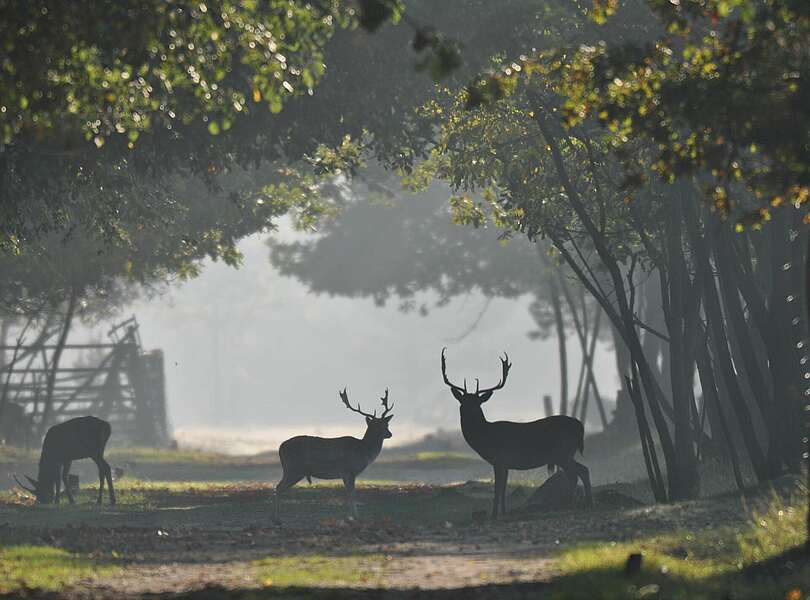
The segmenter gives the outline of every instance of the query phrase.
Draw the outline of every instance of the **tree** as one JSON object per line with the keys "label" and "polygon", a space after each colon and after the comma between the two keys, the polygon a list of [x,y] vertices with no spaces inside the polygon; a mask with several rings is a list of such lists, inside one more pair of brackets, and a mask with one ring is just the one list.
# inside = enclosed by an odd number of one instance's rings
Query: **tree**
{"label": "tree", "polygon": [[[696,494],[696,463],[703,441],[703,422],[690,389],[697,365],[704,390],[703,412],[712,422],[712,431],[717,437],[727,428],[724,416],[730,407],[737,430],[725,436],[731,457],[736,453],[733,437],[741,436],[748,456],[760,480],[777,475],[783,467],[796,468],[795,402],[802,375],[788,348],[775,333],[793,318],[775,302],[797,281],[784,257],[797,255],[795,246],[782,239],[765,240],[753,234],[733,241],[717,226],[715,217],[682,205],[700,194],[689,181],[675,186],[670,178],[641,180],[634,199],[628,198],[627,181],[617,180],[618,165],[631,155],[640,165],[660,165],[655,146],[650,148],[644,135],[628,136],[622,121],[602,133],[596,123],[606,115],[577,100],[591,100],[593,73],[605,74],[581,57],[606,52],[601,48],[626,47],[627,20],[605,33],[608,44],[599,44],[596,36],[577,53],[550,51],[504,64],[492,76],[479,79],[462,94],[436,98],[426,112],[440,133],[431,142],[434,152],[423,169],[445,179],[460,190],[489,189],[490,207],[497,221],[508,222],[531,237],[546,234],[601,304],[627,344],[631,357],[631,376],[640,378],[665,455],[670,498],[688,497]],[[655,331],[635,315],[635,274],[639,268],[658,272],[668,334],[654,333],[669,343],[669,399],[662,391],[640,341],[639,326],[649,334]],[[456,201],[457,217],[472,224],[484,223],[485,215],[474,202]],[[663,30],[655,21],[647,22],[642,11],[634,29],[651,40]],[[771,371],[769,383],[757,362],[764,356],[769,364],[788,365]],[[764,451],[756,430],[767,429],[769,442]],[[624,80],[609,73],[608,84],[622,89]],[[556,47],[566,47],[574,37],[557,36]],[[716,278],[713,274],[717,264],[731,265]],[[590,256],[598,257],[602,270],[592,267]]]}
{"label": "tree", "polygon": [[[536,299],[530,310],[539,327],[531,337],[547,337],[553,329],[557,334],[561,374],[560,412],[568,413],[566,334],[569,327],[575,330],[582,349],[583,361],[573,406],[579,414],[586,414],[587,403],[579,404],[579,399],[593,389],[605,426],[607,421],[592,370],[593,345],[598,334],[598,318],[594,331],[590,322],[598,309],[588,301],[554,257],[547,256],[548,248],[539,248],[518,239],[504,243],[495,228],[472,230],[453,224],[446,200],[450,192],[445,186],[435,185],[420,193],[398,190],[397,180],[370,168],[362,171],[354,181],[337,215],[323,220],[317,228],[317,233],[299,241],[285,243],[270,238],[271,260],[281,274],[297,278],[314,292],[350,297],[371,297],[378,305],[397,299],[402,310],[417,310],[424,314],[430,309],[425,300],[425,294],[435,294],[437,305],[444,305],[453,298],[477,290],[487,297],[513,298],[526,294],[534,294]],[[478,323],[475,319],[467,333]]]}

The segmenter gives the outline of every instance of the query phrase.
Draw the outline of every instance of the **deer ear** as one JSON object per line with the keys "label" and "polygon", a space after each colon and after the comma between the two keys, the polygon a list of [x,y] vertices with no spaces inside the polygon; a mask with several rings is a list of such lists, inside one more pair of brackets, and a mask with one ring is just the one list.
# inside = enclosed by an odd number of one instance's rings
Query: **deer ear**
{"label": "deer ear", "polygon": [[487,401],[492,397],[493,391],[488,391],[481,393],[478,397],[480,402],[483,403]]}
{"label": "deer ear", "polygon": [[451,391],[453,395],[456,399],[457,401],[461,402],[464,396],[464,393],[460,390],[455,388],[451,388]]}
{"label": "deer ear", "polygon": [[370,417],[366,416],[365,418],[367,425],[371,425],[373,421],[374,420]]}
{"label": "deer ear", "polygon": [[392,419],[394,415],[393,414],[384,418],[385,422],[388,423],[389,423],[391,419]]}

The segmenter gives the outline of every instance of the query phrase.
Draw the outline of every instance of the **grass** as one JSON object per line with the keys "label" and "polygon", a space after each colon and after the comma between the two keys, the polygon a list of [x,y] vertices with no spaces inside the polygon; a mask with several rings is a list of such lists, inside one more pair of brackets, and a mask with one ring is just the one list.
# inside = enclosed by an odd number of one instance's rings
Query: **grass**
{"label": "grass", "polygon": [[39,455],[39,451],[31,450],[27,450],[20,448],[0,444],[0,463],[10,463],[33,462],[38,461]]}
{"label": "grass", "polygon": [[[741,600],[767,598],[797,600],[810,597],[810,563],[801,564],[781,575],[752,578],[743,574],[749,568],[764,561],[778,559],[804,543],[807,512],[806,495],[798,493],[786,501],[775,496],[766,509],[754,513],[749,526],[737,529],[728,527],[712,528],[695,531],[682,531],[624,542],[604,542],[582,545],[562,553],[556,559],[562,574],[555,580],[550,597],[555,600],[565,600],[594,597],[609,600],[627,600],[635,598],[654,598],[708,600],[716,598],[731,598]],[[623,573],[626,561],[631,553],[642,553],[643,566],[639,574],[628,576]]]}
{"label": "grass", "polygon": [[58,548],[47,546],[20,545],[0,548],[0,592],[7,592],[12,590],[37,588],[44,590],[56,590],[90,576],[113,574],[117,568],[111,565],[104,564],[92,559],[74,554]]}
{"label": "grass", "polygon": [[290,557],[269,557],[253,563],[258,570],[258,581],[262,586],[289,587],[320,587],[351,586],[376,587],[381,584],[386,559],[380,555],[347,556],[343,557],[312,555]]}

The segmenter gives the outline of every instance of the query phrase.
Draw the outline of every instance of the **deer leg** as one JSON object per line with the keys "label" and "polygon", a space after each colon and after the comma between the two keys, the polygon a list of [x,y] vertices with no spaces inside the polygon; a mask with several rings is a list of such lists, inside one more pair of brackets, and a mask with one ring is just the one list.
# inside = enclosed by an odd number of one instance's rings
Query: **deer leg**
{"label": "deer leg", "polygon": [[69,482],[69,474],[71,466],[71,461],[66,461],[62,466],[62,481],[65,486],[65,491],[67,495],[70,504],[74,504],[75,502]]}
{"label": "deer leg", "polygon": [[508,482],[509,470],[504,468],[502,489],[501,508],[501,514],[504,515],[507,513],[507,506],[508,486]]}
{"label": "deer leg", "polygon": [[350,514],[354,519],[358,518],[355,496],[355,475],[347,475],[343,477],[344,486],[346,490],[347,498]]}
{"label": "deer leg", "polygon": [[577,462],[571,457],[564,465],[560,465],[566,475],[575,485],[578,478],[582,481],[585,491],[586,504],[589,506],[593,506],[592,494],[589,471],[585,466]]}
{"label": "deer leg", "polygon": [[586,466],[574,461],[573,462],[576,467],[579,477],[582,481],[585,491],[586,502],[589,507],[593,507],[593,501],[589,470]]}
{"label": "deer leg", "polygon": [[55,488],[54,502],[58,505],[60,501],[61,487],[61,475],[62,465],[57,466],[56,475],[55,481],[51,485]]}
{"label": "deer leg", "polygon": [[99,458],[93,458],[98,470],[99,480],[99,487],[96,504],[101,505],[102,501],[105,478],[102,466],[100,462]]}
{"label": "deer leg", "polygon": [[275,521],[279,522],[279,497],[281,493],[291,488],[303,478],[303,476],[295,478],[296,477],[288,477],[286,473],[284,473],[281,480],[277,484],[275,488],[274,499],[274,515]]}
{"label": "deer leg", "polygon": [[112,474],[111,467],[103,457],[99,459],[104,470],[104,475],[106,479],[107,483],[110,502],[110,505],[114,506],[116,503],[116,498],[112,478]]}
{"label": "deer leg", "polygon": [[492,516],[493,519],[497,519],[499,512],[500,502],[502,498],[503,483],[505,471],[502,467],[494,466],[494,486],[495,490],[493,503]]}

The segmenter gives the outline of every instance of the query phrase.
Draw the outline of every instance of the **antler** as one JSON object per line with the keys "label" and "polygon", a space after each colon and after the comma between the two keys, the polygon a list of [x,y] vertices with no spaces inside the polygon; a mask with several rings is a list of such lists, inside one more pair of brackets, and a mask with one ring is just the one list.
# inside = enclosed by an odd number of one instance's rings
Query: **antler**
{"label": "antler", "polygon": [[504,351],[504,358],[500,358],[502,365],[502,374],[500,382],[496,386],[482,390],[479,389],[479,384],[476,378],[476,394],[481,394],[490,392],[498,390],[502,388],[505,384],[506,380],[508,376],[511,365],[508,358],[508,354]]}
{"label": "antler", "polygon": [[467,393],[466,384],[466,379],[463,388],[452,383],[449,380],[446,373],[446,356],[445,358],[446,347],[443,347],[441,355],[441,365],[443,378],[446,385],[454,389]]}
{"label": "antler", "polygon": [[338,392],[345,406],[352,411],[360,414],[366,417],[371,418],[376,418],[376,411],[372,414],[367,413],[363,412],[358,402],[358,407],[355,409],[349,402],[346,388],[344,387],[344,391]]}
{"label": "antler", "polygon": [[28,487],[23,484],[20,481],[17,477],[16,474],[13,474],[12,477],[21,488],[30,493],[36,494],[36,490]]}
{"label": "antler", "polygon": [[388,400],[389,390],[386,388],[384,397],[381,398],[381,403],[384,409],[384,411],[380,418],[386,417],[393,409],[393,405],[389,405]]}

